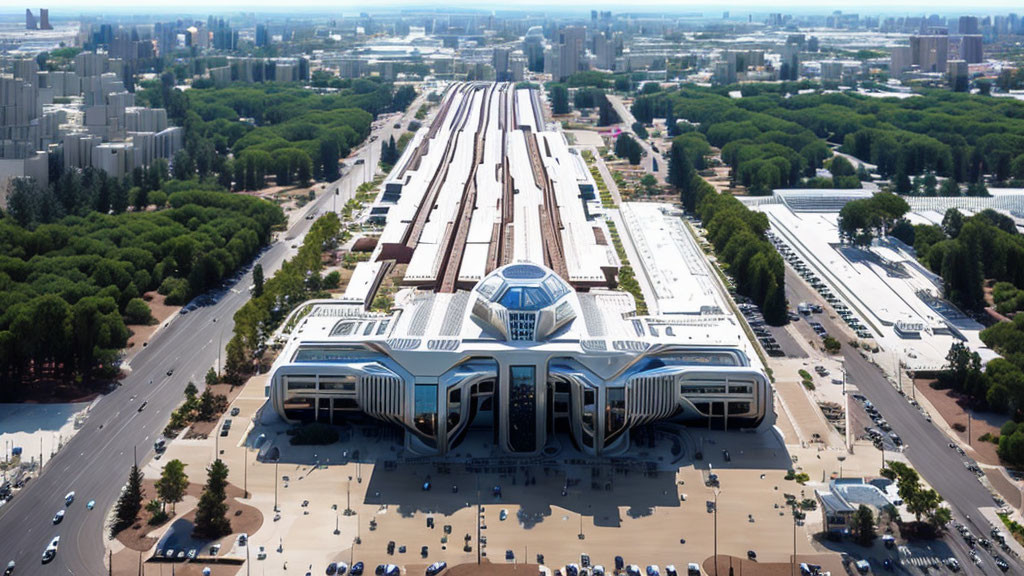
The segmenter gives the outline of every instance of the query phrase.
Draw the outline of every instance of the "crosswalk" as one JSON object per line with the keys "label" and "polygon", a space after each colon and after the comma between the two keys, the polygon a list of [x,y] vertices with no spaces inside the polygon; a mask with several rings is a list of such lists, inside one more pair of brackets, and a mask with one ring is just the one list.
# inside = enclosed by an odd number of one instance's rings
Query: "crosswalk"
{"label": "crosswalk", "polygon": [[912,556],[910,557],[905,557],[902,561],[904,565],[910,565],[918,567],[923,567],[927,566],[929,567],[941,565],[941,560],[935,556]]}

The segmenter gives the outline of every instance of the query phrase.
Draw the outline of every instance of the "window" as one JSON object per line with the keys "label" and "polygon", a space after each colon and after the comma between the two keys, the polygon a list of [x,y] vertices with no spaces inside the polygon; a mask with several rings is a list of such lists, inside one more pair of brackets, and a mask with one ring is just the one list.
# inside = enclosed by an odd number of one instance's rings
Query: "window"
{"label": "window", "polygon": [[437,386],[430,384],[417,384],[415,387],[414,410],[414,425],[417,430],[428,437],[432,438],[436,435],[437,412]]}
{"label": "window", "polygon": [[728,410],[730,415],[745,415],[749,413],[751,409],[751,402],[730,402]]}
{"label": "window", "polygon": [[625,402],[625,388],[606,388],[606,397],[605,434],[606,442],[610,442],[624,429],[626,421]]}
{"label": "window", "polygon": [[536,366],[511,366],[509,370],[508,435],[509,444],[513,451],[522,452],[533,452],[536,448]]}
{"label": "window", "polygon": [[349,375],[347,376],[321,376],[320,381],[320,390],[341,391],[354,392],[356,387],[356,377]]}
{"label": "window", "polygon": [[316,378],[313,376],[285,376],[286,388],[288,390],[314,390],[316,387]]}
{"label": "window", "polygon": [[447,421],[448,433],[450,434],[458,425],[461,419],[461,389],[456,388],[449,391],[447,413],[448,411]]}

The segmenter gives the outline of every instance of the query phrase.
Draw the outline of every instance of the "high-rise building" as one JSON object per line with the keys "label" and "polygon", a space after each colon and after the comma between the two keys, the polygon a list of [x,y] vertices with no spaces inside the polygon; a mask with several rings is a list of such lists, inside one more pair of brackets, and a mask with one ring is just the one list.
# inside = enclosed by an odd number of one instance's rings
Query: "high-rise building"
{"label": "high-rise building", "polygon": [[919,66],[922,72],[933,72],[945,73],[947,68],[949,39],[947,35],[915,35],[910,37],[910,44],[913,64]]}
{"label": "high-rise building", "polygon": [[902,73],[910,68],[913,64],[913,60],[912,51],[910,46],[897,46],[892,49],[890,61],[890,74],[895,77],[899,77]]}
{"label": "high-rise building", "polygon": [[510,49],[503,47],[497,47],[493,49],[493,58],[492,63],[494,68],[496,81],[503,82],[509,81],[511,75],[510,66]]}
{"label": "high-rise building", "polygon": [[26,24],[25,26],[27,30],[34,30],[38,29],[37,21],[34,15],[32,14],[31,9],[26,9],[25,14],[25,20]]}
{"label": "high-rise building", "polygon": [[523,51],[527,61],[527,66],[530,71],[537,72],[544,72],[544,39],[543,28],[540,26],[533,26],[528,29],[523,41]]}
{"label": "high-rise building", "polygon": [[959,18],[958,33],[962,35],[971,35],[979,33],[979,28],[977,16],[962,16]]}
{"label": "high-rise building", "polygon": [[983,37],[979,34],[963,35],[960,42],[960,58],[970,64],[975,64],[983,61]]}
{"label": "high-rise building", "polygon": [[42,7],[40,10],[39,29],[44,30],[53,30],[52,26],[49,22],[48,15],[48,9]]}
{"label": "high-rise building", "polygon": [[597,69],[614,71],[617,52],[617,43],[621,41],[620,37],[616,34],[612,34],[608,32],[595,32],[593,39],[593,52],[595,56]]}
{"label": "high-rise building", "polygon": [[779,79],[785,81],[794,81],[799,78],[800,68],[800,50],[798,45],[788,43],[780,48],[780,61]]}
{"label": "high-rise building", "polygon": [[821,79],[824,81],[831,81],[838,82],[842,80],[843,66],[843,62],[839,61],[821,61]]}
{"label": "high-rise building", "polygon": [[559,33],[560,50],[558,52],[558,67],[555,73],[555,79],[560,80],[564,79],[581,69],[581,65],[586,43],[586,27],[569,26],[562,29]]}
{"label": "high-rise building", "polygon": [[947,64],[947,75],[950,86],[954,91],[961,92],[966,92],[969,85],[969,70],[968,63],[963,60],[950,60]]}
{"label": "high-rise building", "polygon": [[268,28],[266,24],[257,24],[255,34],[255,43],[256,47],[267,47],[270,43],[270,36]]}

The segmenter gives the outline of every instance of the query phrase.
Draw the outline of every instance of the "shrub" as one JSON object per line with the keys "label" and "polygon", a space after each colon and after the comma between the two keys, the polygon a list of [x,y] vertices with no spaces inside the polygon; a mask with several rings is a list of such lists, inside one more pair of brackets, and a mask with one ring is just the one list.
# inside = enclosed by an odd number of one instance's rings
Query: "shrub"
{"label": "shrub", "polygon": [[799,369],[798,373],[803,380],[810,380],[813,378],[812,377],[809,372],[803,369]]}
{"label": "shrub", "polygon": [[836,339],[830,336],[828,336],[824,339],[823,343],[826,351],[830,353],[837,353],[841,347],[841,343]]}
{"label": "shrub", "polygon": [[125,307],[125,318],[128,324],[145,325],[149,325],[156,322],[152,315],[149,307],[143,299],[139,298],[132,298]]}
{"label": "shrub", "polygon": [[814,391],[815,387],[814,383],[810,380],[803,380],[802,383],[805,388],[810,391]]}

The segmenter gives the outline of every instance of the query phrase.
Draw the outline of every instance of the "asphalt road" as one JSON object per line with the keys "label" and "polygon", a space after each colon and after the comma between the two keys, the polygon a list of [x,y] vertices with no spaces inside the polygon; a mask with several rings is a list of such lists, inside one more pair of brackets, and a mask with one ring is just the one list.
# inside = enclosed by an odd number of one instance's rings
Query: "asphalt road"
{"label": "asphalt road", "polygon": [[[214,304],[171,319],[131,361],[131,371],[119,388],[102,398],[91,411],[84,427],[47,463],[41,475],[32,479],[10,502],[0,508],[0,567],[15,559],[18,574],[106,574],[104,554],[105,518],[118,497],[136,453],[140,463],[146,460],[174,408],[183,400],[184,388],[190,380],[201,386],[207,370],[218,362],[218,351],[231,338],[234,312],[249,299],[250,271]],[[397,138],[419,106],[419,98],[402,120],[402,128],[394,129],[398,115],[383,116],[372,132],[377,138],[345,161],[350,170],[305,208],[310,215],[331,209],[335,201],[340,211],[360,183],[372,178],[382,142],[393,135]],[[275,242],[253,262],[262,265],[267,278],[280,268],[283,261],[296,253],[291,244],[300,244],[314,220],[298,219],[285,235],[289,240]],[[45,565],[41,564],[42,551],[54,536],[62,537],[56,559]],[[51,524],[54,514],[64,507],[64,495],[75,490],[76,497],[59,526]],[[95,510],[88,511],[85,504],[95,499]],[[354,165],[355,158],[363,158],[364,165]],[[332,198],[334,189],[340,190],[337,200]]]}
{"label": "asphalt road", "polygon": [[[844,342],[842,349],[848,382],[854,384],[862,394],[876,406],[905,444],[905,454],[912,465],[919,473],[952,507],[955,519],[967,525],[976,536],[988,538],[990,526],[979,509],[996,507],[991,493],[962,463],[970,459],[960,455],[948,446],[950,439],[933,423],[927,421],[922,413],[885,378],[880,369]],[[821,303],[828,310],[827,304],[787,266],[787,288],[791,291],[790,301],[805,301]],[[829,314],[815,314],[813,318],[822,323],[828,333],[835,335],[843,342],[841,320],[829,318]],[[1024,562],[1000,551],[1001,555],[1011,564],[1011,573],[1024,574]],[[972,571],[992,574],[1001,573],[991,560],[984,562],[981,567],[971,566]],[[961,536],[951,531],[952,547],[956,550],[967,550],[955,541]],[[879,467],[883,457],[879,453]]]}
{"label": "asphalt road", "polygon": [[[632,128],[632,125],[637,121],[623,101],[620,96],[608,93],[607,97],[613,108],[619,116],[622,124],[622,129],[632,135],[636,141],[640,144],[645,153],[641,161],[641,165],[647,173],[655,175],[662,184],[666,183],[667,173],[667,161],[663,160],[661,154],[654,151],[648,141],[638,138]],[[658,162],[658,171],[653,170],[653,162],[656,158]]]}

